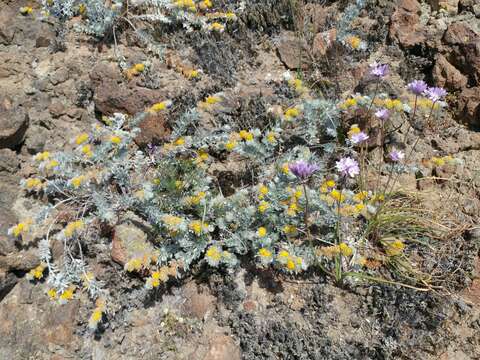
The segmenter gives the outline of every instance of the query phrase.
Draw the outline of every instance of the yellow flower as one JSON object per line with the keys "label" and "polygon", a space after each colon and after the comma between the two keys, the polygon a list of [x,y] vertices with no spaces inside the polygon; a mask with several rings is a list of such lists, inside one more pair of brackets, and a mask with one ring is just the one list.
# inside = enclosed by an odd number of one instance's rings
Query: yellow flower
{"label": "yellow flower", "polygon": [[260,194],[265,195],[267,195],[269,191],[268,187],[262,184],[263,185],[260,185],[258,190]]}
{"label": "yellow flower", "polygon": [[368,194],[368,192],[366,191],[361,191],[353,196],[352,199],[357,202],[361,202],[365,200],[367,198]]}
{"label": "yellow flower", "polygon": [[299,108],[293,107],[295,108],[290,108],[286,110],[284,115],[287,120],[298,117],[300,113],[298,109]]}
{"label": "yellow flower", "polygon": [[201,221],[195,220],[191,222],[190,221],[189,227],[197,236],[201,235],[204,232],[208,232],[208,226],[210,226],[206,223],[202,223]]}
{"label": "yellow flower", "polygon": [[189,198],[188,201],[191,205],[198,205],[201,201],[206,195],[206,193],[202,191],[201,191],[196,194],[196,195]]}
{"label": "yellow flower", "polygon": [[86,133],[80,133],[75,139],[75,143],[78,145],[80,145],[87,141],[88,141],[89,137],[90,136]]}
{"label": "yellow flower", "polygon": [[200,149],[197,153],[197,157],[196,161],[197,163],[201,163],[208,160],[209,159],[209,155],[207,151],[203,149]]}
{"label": "yellow flower", "polygon": [[28,189],[34,189],[38,190],[41,189],[42,185],[42,181],[40,179],[36,178],[30,178],[25,181],[24,186]]}
{"label": "yellow flower", "polygon": [[288,163],[284,163],[281,167],[281,171],[285,174],[286,174],[286,175],[290,173],[289,167]]}
{"label": "yellow flower", "polygon": [[52,288],[47,291],[47,295],[48,295],[50,299],[55,300],[57,297],[57,292],[56,290]]}
{"label": "yellow flower", "polygon": [[83,146],[82,145],[81,152],[88,157],[92,157],[93,155],[92,149],[90,144],[88,144]]}
{"label": "yellow flower", "polygon": [[246,141],[252,141],[253,139],[253,135],[252,133],[245,130],[241,130],[239,133],[240,138]]}
{"label": "yellow flower", "polygon": [[95,309],[91,316],[91,321],[94,322],[98,323],[101,320],[102,316],[102,311],[99,309]]}
{"label": "yellow flower", "polygon": [[156,103],[149,108],[147,112],[154,113],[165,110],[169,105],[169,102],[163,101],[164,102]]}
{"label": "yellow flower", "polygon": [[348,41],[349,45],[355,50],[359,48],[361,44],[361,39],[359,37],[355,36],[350,36],[347,41]]}
{"label": "yellow flower", "polygon": [[295,270],[296,266],[295,262],[291,259],[288,259],[286,265],[287,269],[291,271]]}
{"label": "yellow flower", "polygon": [[349,109],[347,108],[353,107],[357,105],[357,100],[354,98],[350,98],[346,100],[341,104],[340,103],[340,108],[345,109]]}
{"label": "yellow flower", "polygon": [[79,13],[80,15],[84,15],[85,14],[87,9],[85,3],[84,5],[83,3],[79,5]]}
{"label": "yellow flower", "polygon": [[43,278],[43,273],[46,267],[43,263],[32,269],[26,274],[27,279],[31,281],[34,280],[38,280],[42,278]]}
{"label": "yellow flower", "polygon": [[257,231],[257,236],[260,237],[265,237],[267,234],[267,229],[264,227],[259,227]]}
{"label": "yellow flower", "polygon": [[325,193],[330,192],[328,191],[336,186],[335,181],[331,180],[327,180],[321,185],[320,190],[321,193]]}
{"label": "yellow flower", "polygon": [[206,103],[210,105],[213,105],[221,101],[221,98],[217,96],[208,96],[205,100]]}
{"label": "yellow flower", "polygon": [[75,177],[70,180],[71,185],[75,188],[78,188],[87,180],[86,176],[82,175]]}
{"label": "yellow flower", "polygon": [[9,235],[13,235],[14,237],[18,237],[25,234],[29,231],[32,220],[28,219],[28,220],[21,222],[7,230]]}
{"label": "yellow flower", "polygon": [[290,204],[287,210],[287,215],[291,216],[295,216],[299,208],[296,202],[294,202]]}
{"label": "yellow flower", "polygon": [[294,78],[296,79],[293,79],[289,80],[289,85],[295,89],[297,93],[301,93],[304,92],[305,88],[304,88],[302,80],[298,79]]}
{"label": "yellow flower", "polygon": [[277,257],[279,261],[284,261],[290,257],[290,256],[289,252],[285,250],[281,250],[278,254]]}
{"label": "yellow flower", "polygon": [[50,156],[50,153],[48,151],[44,151],[44,152],[37,153],[34,157],[34,160],[39,161],[43,161],[47,160]]}
{"label": "yellow flower", "polygon": [[176,180],[175,183],[175,188],[178,190],[182,189],[184,186],[184,182],[181,180]]}
{"label": "yellow flower", "polygon": [[297,229],[296,228],[295,226],[291,225],[284,225],[282,229],[283,232],[287,235],[295,234]]}
{"label": "yellow flower", "polygon": [[265,258],[271,258],[272,256],[271,250],[270,252],[269,250],[265,248],[261,248],[260,250],[259,248],[258,254],[260,257]]}
{"label": "yellow flower", "polygon": [[397,239],[396,241],[390,242],[386,244],[386,251],[387,255],[391,256],[395,256],[400,255],[403,251],[405,247],[405,245],[402,241]]}
{"label": "yellow flower", "polygon": [[33,12],[33,8],[29,6],[24,6],[26,7],[21,7],[19,10],[22,15],[28,15],[32,13]]}
{"label": "yellow flower", "polygon": [[444,158],[432,157],[431,161],[437,166],[441,166],[445,165],[445,160]]}
{"label": "yellow flower", "polygon": [[261,201],[258,207],[258,211],[261,213],[264,213],[269,207],[269,203],[265,201]]}
{"label": "yellow flower", "polygon": [[236,141],[228,141],[225,145],[225,147],[227,151],[231,151],[236,147],[237,143]]}
{"label": "yellow flower", "polygon": [[73,298],[75,287],[71,286],[63,292],[60,296],[59,299],[61,303],[65,303],[73,299]]}
{"label": "yellow flower", "polygon": [[175,140],[174,144],[177,146],[180,146],[185,144],[185,139],[181,137],[182,138],[177,138],[179,139]]}
{"label": "yellow flower", "polygon": [[267,141],[272,144],[276,143],[277,139],[276,141],[277,134],[274,132],[269,132],[266,137]]}
{"label": "yellow flower", "polygon": [[345,201],[346,198],[344,194],[343,194],[339,191],[335,189],[331,191],[329,195],[336,201],[338,202],[342,202]]}
{"label": "yellow flower", "polygon": [[222,253],[221,252],[217,246],[210,246],[207,250],[206,255],[208,258],[215,262],[217,262],[221,260]]}
{"label": "yellow flower", "polygon": [[186,73],[186,77],[190,79],[194,79],[199,77],[200,73],[198,70],[191,70]]}
{"label": "yellow flower", "polygon": [[213,5],[211,1],[209,0],[204,0],[199,3],[200,8],[204,10],[212,7]]}
{"label": "yellow flower", "polygon": [[135,64],[133,67],[135,70],[136,71],[141,73],[142,72],[145,70],[145,65],[142,63],[137,63],[139,64]]}
{"label": "yellow flower", "polygon": [[73,222],[68,223],[64,230],[64,234],[66,238],[70,238],[71,237],[84,227],[84,223],[82,220],[78,220]]}
{"label": "yellow flower", "polygon": [[394,110],[398,111],[402,111],[403,109],[403,105],[401,101],[397,99],[386,99],[384,102],[384,107],[385,107],[390,110],[394,109]]}
{"label": "yellow flower", "polygon": [[350,257],[353,253],[353,250],[345,243],[340,243],[339,245],[339,249],[341,254],[346,257]]}
{"label": "yellow flower", "polygon": [[110,136],[109,141],[112,143],[117,145],[121,143],[122,140],[121,137],[115,135],[111,135],[113,136]]}
{"label": "yellow flower", "polygon": [[350,129],[347,134],[349,138],[352,138],[352,136],[357,134],[361,132],[361,131],[357,124],[352,124],[354,125],[351,125]]}
{"label": "yellow flower", "polygon": [[134,258],[130,260],[125,264],[125,270],[128,272],[139,271],[142,269],[143,263],[142,259],[138,258]]}
{"label": "yellow flower", "polygon": [[223,32],[224,30],[224,26],[221,24],[217,22],[215,22],[210,25],[210,30],[211,30],[219,32]]}
{"label": "yellow flower", "polygon": [[364,210],[365,206],[363,203],[359,203],[355,205],[355,208],[357,212],[360,212]]}
{"label": "yellow flower", "polygon": [[53,159],[46,165],[46,168],[47,170],[52,169],[58,166],[59,164],[59,162],[57,160]]}
{"label": "yellow flower", "polygon": [[237,16],[232,11],[228,11],[225,15],[226,19],[229,21],[233,21],[237,19]]}

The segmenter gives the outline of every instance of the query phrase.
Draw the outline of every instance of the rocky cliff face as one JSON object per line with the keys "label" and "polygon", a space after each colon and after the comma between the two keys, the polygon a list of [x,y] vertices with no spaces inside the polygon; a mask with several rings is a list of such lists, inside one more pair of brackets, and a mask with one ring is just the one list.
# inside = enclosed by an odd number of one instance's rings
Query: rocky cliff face
{"label": "rocky cliff face", "polygon": [[[314,83],[338,83],[327,91],[341,93],[349,89],[370,86],[362,81],[369,58],[359,61],[364,64],[350,73],[332,74],[325,62],[335,45],[335,23],[345,7],[342,1],[306,4],[302,11],[303,30],[291,20],[290,2],[251,2],[240,22],[239,31],[220,40],[175,34],[169,37],[163,62],[135,44],[126,33],[119,34],[118,48],[131,63],[151,61],[150,74],[126,79],[116,64],[113,44],[71,31],[76,19],[64,23],[19,14],[19,8],[30,4],[19,0],[0,3],[0,359],[227,359],[476,359],[480,353],[480,280],[468,277],[479,266],[478,253],[480,235],[477,230],[466,232],[443,247],[447,258],[438,266],[452,274],[451,296],[375,285],[340,290],[317,276],[292,280],[270,272],[247,269],[235,274],[213,274],[185,280],[147,298],[141,298],[141,282],[120,272],[121,255],[111,243],[97,245],[113,256],[99,259],[96,269],[105,281],[117,284],[112,288],[118,301],[116,315],[98,337],[86,332],[83,319],[88,318],[80,297],[63,306],[50,302],[42,288],[25,280],[25,273],[39,264],[36,241],[18,244],[7,236],[7,229],[36,210],[41,199],[26,196],[19,187],[20,179],[33,173],[28,163],[33,153],[69,147],[72,136],[91,127],[93,120],[118,112],[133,114],[163,99],[174,99],[173,116],[221,88],[227,99],[223,113],[242,121],[261,121],[259,113],[267,110],[261,100],[282,96],[263,86],[264,77],[279,78],[286,69],[303,69]],[[370,1],[354,25],[365,36],[374,56],[392,64],[394,70],[392,94],[402,96],[403,80],[421,76],[451,92],[449,113],[444,130],[421,139],[415,160],[421,161],[442,152],[463,160],[461,168],[429,169],[429,173],[406,176],[401,181],[406,188],[429,190],[427,205],[432,211],[447,211],[467,226],[480,226],[480,6],[476,1],[460,0],[418,2],[414,0],[387,1]],[[166,141],[173,126],[167,116],[153,115],[143,121],[137,143],[140,147]],[[249,167],[230,158],[214,170],[235,182]],[[178,68],[190,64],[203,68],[204,76],[192,86]],[[215,122],[207,112],[202,117],[203,126],[212,126]],[[428,180],[432,175],[443,180]]]}

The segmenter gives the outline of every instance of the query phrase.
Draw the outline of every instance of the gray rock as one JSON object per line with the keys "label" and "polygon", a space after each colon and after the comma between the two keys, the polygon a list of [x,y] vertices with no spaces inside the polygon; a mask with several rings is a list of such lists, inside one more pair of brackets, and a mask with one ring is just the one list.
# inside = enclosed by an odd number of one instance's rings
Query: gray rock
{"label": "gray rock", "polygon": [[26,130],[27,130],[29,122],[27,112],[19,105],[13,103],[9,98],[5,97],[0,99],[0,148],[14,148],[23,142]]}

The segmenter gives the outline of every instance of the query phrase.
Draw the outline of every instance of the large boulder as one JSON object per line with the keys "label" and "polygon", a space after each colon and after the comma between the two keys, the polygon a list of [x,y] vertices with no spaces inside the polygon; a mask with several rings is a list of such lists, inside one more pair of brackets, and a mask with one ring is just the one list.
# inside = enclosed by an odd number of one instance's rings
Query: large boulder
{"label": "large boulder", "polygon": [[0,148],[14,148],[23,142],[29,122],[27,113],[21,105],[13,102],[9,97],[0,97]]}

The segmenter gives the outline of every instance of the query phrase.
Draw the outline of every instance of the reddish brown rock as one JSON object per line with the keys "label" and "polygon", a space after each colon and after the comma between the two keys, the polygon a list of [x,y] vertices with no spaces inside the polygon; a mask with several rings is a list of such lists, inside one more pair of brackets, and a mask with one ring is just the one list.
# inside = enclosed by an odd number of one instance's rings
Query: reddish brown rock
{"label": "reddish brown rock", "polygon": [[317,57],[325,56],[330,46],[332,45],[336,38],[336,29],[332,29],[330,30],[321,33],[319,33],[315,36],[312,47],[312,54]]}
{"label": "reddish brown rock", "polygon": [[17,104],[14,104],[12,100],[6,97],[0,98],[0,148],[13,148],[23,142],[25,135],[29,123],[28,116],[23,107]]}
{"label": "reddish brown rock", "polygon": [[167,122],[165,115],[160,113],[158,114],[151,114],[146,117],[139,125],[141,131],[137,137],[135,138],[135,142],[140,146],[145,146],[150,143],[155,144],[162,143],[168,140],[171,133],[171,130]]}
{"label": "reddish brown rock", "polygon": [[464,74],[469,76],[469,79],[476,84],[480,86],[480,34],[476,32],[468,22],[457,22],[450,25],[444,35],[443,42],[448,46],[450,51],[447,57],[449,62],[452,64]]}
{"label": "reddish brown rock", "polygon": [[462,73],[451,64],[447,60],[443,55],[438,55],[436,61],[435,65],[433,69],[433,76],[436,84],[447,89],[451,91],[459,90],[467,86],[468,79]]}
{"label": "reddish brown rock", "polygon": [[145,255],[151,255],[153,252],[153,247],[147,240],[147,235],[139,228],[130,224],[119,224],[114,229],[114,235],[112,241],[112,245],[111,256],[114,261],[122,265],[124,265],[130,260],[136,257],[142,257]]}
{"label": "reddish brown rock", "polygon": [[277,50],[280,59],[285,65],[288,69],[294,70],[299,68],[303,69],[307,69],[308,65],[307,58],[309,51],[306,41],[296,36],[294,32],[288,31],[282,34],[278,41]]}
{"label": "reddish brown rock", "polygon": [[424,27],[420,23],[420,4],[415,0],[400,0],[398,3],[397,9],[391,17],[391,23],[389,31],[389,35],[392,40],[399,43],[404,48],[410,48],[416,45],[424,43],[426,39]]}
{"label": "reddish brown rock", "polygon": [[480,127],[480,87],[476,87],[472,88],[465,88],[458,97],[458,106],[457,119],[461,122],[469,125],[473,127]]}
{"label": "reddish brown rock", "polygon": [[191,282],[186,284],[182,291],[186,301],[183,306],[184,310],[187,314],[192,315],[198,319],[202,319],[210,313],[213,313],[215,309],[216,298],[212,295],[205,289],[199,288],[195,283]]}

